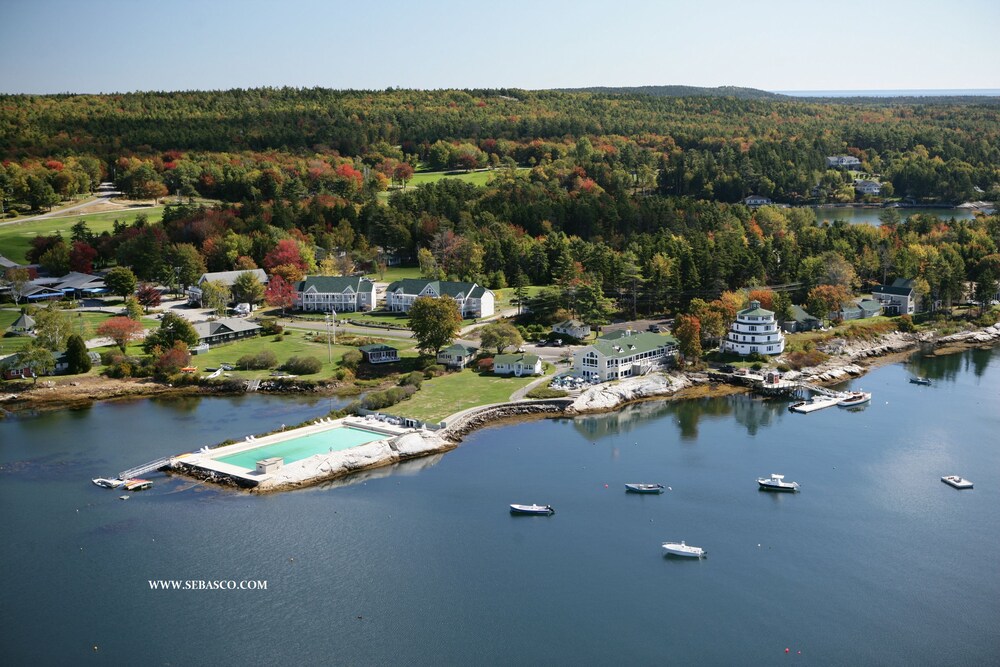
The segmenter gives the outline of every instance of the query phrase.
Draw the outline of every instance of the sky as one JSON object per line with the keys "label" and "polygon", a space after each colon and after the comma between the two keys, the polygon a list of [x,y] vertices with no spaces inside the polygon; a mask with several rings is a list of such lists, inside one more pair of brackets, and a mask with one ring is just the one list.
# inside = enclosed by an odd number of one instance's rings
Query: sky
{"label": "sky", "polygon": [[1000,3],[996,0],[881,0],[859,3],[830,0],[535,0],[531,1],[337,0],[0,0],[0,93],[102,93],[147,90],[206,90],[280,86],[366,89],[403,88],[518,88],[529,89],[643,85],[742,86],[774,91],[924,89],[1000,89]]}

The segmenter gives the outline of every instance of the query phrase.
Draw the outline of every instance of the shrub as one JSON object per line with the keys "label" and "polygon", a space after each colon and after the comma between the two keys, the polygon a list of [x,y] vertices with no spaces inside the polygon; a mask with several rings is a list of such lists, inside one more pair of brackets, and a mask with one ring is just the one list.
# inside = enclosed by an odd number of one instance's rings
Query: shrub
{"label": "shrub", "polygon": [[915,326],[912,318],[909,314],[900,315],[897,321],[897,329],[901,332],[909,333],[915,331]]}
{"label": "shrub", "polygon": [[281,369],[292,374],[301,375],[305,375],[318,373],[322,368],[322,363],[318,358],[310,356],[308,357],[297,357],[293,356],[286,361],[281,367]]}
{"label": "shrub", "polygon": [[533,389],[525,395],[529,398],[538,399],[559,398],[568,396],[568,391],[539,386]]}
{"label": "shrub", "polygon": [[363,358],[362,353],[358,350],[347,350],[344,354],[341,360],[341,366],[352,371],[357,369]]}
{"label": "shrub", "polygon": [[751,365],[751,369],[755,371],[757,371],[761,370],[762,366],[761,362],[756,362]]}
{"label": "shrub", "polygon": [[417,391],[416,386],[410,386],[394,387],[384,391],[369,393],[361,402],[362,407],[369,410],[378,410],[395,404],[411,396]]}
{"label": "shrub", "polygon": [[276,318],[263,318],[258,321],[261,327],[261,335],[275,335],[283,333],[283,327],[278,322]]}
{"label": "shrub", "polygon": [[399,385],[408,386],[414,386],[418,388],[420,387],[422,382],[425,377],[424,373],[417,371],[413,371],[402,378]]}
{"label": "shrub", "polygon": [[798,351],[790,353],[786,355],[787,363],[792,369],[797,370],[807,367],[815,366],[827,360],[829,356],[822,352],[814,349],[809,351]]}
{"label": "shrub", "polygon": [[283,341],[285,335],[281,334],[276,334],[274,340],[275,342],[279,342]]}
{"label": "shrub", "polygon": [[262,370],[276,367],[278,363],[275,353],[269,350],[265,350],[253,355],[244,355],[237,360],[237,368],[244,370]]}

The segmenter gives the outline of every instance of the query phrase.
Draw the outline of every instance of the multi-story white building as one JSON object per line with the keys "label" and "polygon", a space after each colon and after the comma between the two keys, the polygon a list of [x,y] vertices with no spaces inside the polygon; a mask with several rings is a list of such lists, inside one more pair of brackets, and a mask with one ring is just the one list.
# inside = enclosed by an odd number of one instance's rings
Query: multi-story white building
{"label": "multi-story white building", "polygon": [[336,277],[332,276],[308,276],[296,284],[295,307],[304,311],[339,312],[353,312],[370,311],[375,308],[376,293],[374,283],[368,278],[353,276]]}
{"label": "multi-story white building", "polygon": [[386,290],[386,309],[396,312],[408,312],[417,298],[422,297],[438,298],[447,296],[454,299],[463,318],[479,318],[494,315],[495,296],[492,291],[475,283],[442,281],[434,281],[422,279],[404,279],[391,283]]}
{"label": "multi-story white building", "polygon": [[627,330],[610,332],[596,339],[594,343],[573,352],[573,366],[574,374],[590,379],[605,381],[632,376],[642,375],[672,359],[676,355],[677,341],[673,336]]}
{"label": "multi-story white building", "polygon": [[783,353],[785,341],[784,337],[777,325],[774,312],[761,308],[759,301],[751,301],[749,308],[739,311],[735,320],[720,347],[723,352],[733,352],[744,356],[755,353],[766,355],[775,355]]}

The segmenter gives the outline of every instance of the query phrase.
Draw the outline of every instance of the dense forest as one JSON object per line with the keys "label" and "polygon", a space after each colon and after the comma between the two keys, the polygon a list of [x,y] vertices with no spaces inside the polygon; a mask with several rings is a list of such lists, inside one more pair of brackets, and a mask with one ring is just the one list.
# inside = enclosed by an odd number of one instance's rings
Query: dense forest
{"label": "dense forest", "polygon": [[[40,237],[31,256],[54,273],[120,264],[132,266],[142,280],[170,283],[191,281],[200,271],[261,267],[289,282],[308,272],[348,273],[360,265],[376,266],[396,258],[419,263],[423,275],[480,281],[494,288],[551,285],[534,306],[536,313],[572,312],[599,322],[616,309],[633,314],[684,309],[748,286],[790,285],[801,301],[822,284],[850,290],[896,277],[916,279],[919,291],[945,304],[962,297],[966,280],[994,286],[1000,274],[1000,223],[996,217],[946,223],[919,214],[903,222],[895,209],[886,209],[881,227],[841,224],[819,225],[808,208],[743,207],[741,199],[752,193],[789,203],[862,200],[851,183],[860,173],[883,183],[882,199],[905,197],[932,202],[1000,198],[1000,119],[993,104],[835,104],[711,96],[673,97],[633,93],[501,90],[381,91],[259,89],[212,92],[0,97],[0,182],[5,208],[40,209],[111,179],[131,198],[204,197],[225,202],[217,206],[171,205],[158,225],[140,222],[97,237],[78,225],[71,239]],[[471,170],[489,169],[493,176],[485,188],[451,180],[406,188],[415,168]],[[825,158],[834,154],[858,157],[858,174],[826,168]]]}

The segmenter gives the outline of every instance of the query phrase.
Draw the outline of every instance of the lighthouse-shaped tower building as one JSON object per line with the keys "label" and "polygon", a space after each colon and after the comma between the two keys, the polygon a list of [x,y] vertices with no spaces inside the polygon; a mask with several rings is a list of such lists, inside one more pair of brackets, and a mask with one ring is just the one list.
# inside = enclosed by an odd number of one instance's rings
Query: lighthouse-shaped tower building
{"label": "lighthouse-shaped tower building", "polygon": [[774,312],[761,308],[759,301],[751,301],[748,309],[740,310],[721,346],[722,351],[733,352],[744,356],[756,353],[767,355],[777,355],[783,352],[785,343],[783,335],[777,325]]}

